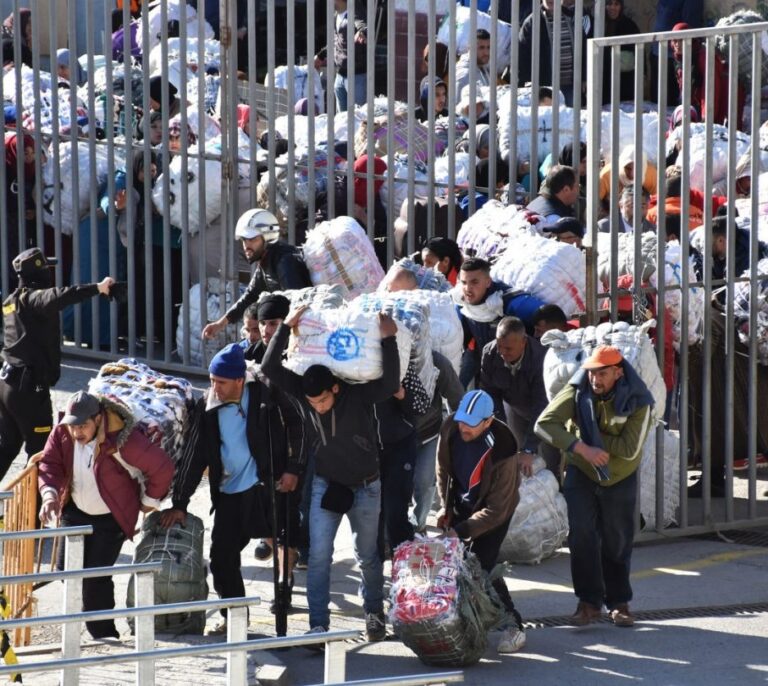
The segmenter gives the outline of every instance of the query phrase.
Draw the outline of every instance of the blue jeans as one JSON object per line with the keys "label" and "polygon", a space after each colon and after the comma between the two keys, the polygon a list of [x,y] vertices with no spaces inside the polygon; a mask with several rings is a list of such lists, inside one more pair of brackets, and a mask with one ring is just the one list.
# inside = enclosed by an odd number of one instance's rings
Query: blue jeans
{"label": "blue jeans", "polygon": [[[337,112],[347,111],[349,104],[349,89],[350,79],[337,73],[335,78],[334,87],[334,92],[336,100]],[[367,75],[363,73],[355,75],[352,79],[354,89],[354,104],[359,105],[366,104]]]}
{"label": "blue jeans", "polygon": [[604,487],[591,480],[575,466],[568,465],[562,490],[568,506],[569,529],[568,542],[570,550],[571,571],[575,594],[581,600],[600,608],[604,604],[609,610],[632,599],[632,589],[630,583],[630,567],[635,525],[634,513],[637,494],[637,473],[632,475],[612,486]]}
{"label": "blue jeans", "polygon": [[[310,548],[307,578],[307,592],[310,628],[320,626],[328,629],[330,621],[330,577],[335,537],[343,515],[321,508],[321,502],[329,481],[316,473],[313,481],[310,514]],[[364,612],[383,612],[383,565],[377,547],[381,494],[381,481],[377,480],[368,485],[355,488],[353,505],[346,514],[351,525],[355,559],[361,570]]]}
{"label": "blue jeans", "polygon": [[413,490],[414,506],[411,516],[411,520],[417,532],[425,528],[427,517],[433,504],[436,487],[436,457],[437,435],[420,446],[417,452],[415,467],[413,477]]}

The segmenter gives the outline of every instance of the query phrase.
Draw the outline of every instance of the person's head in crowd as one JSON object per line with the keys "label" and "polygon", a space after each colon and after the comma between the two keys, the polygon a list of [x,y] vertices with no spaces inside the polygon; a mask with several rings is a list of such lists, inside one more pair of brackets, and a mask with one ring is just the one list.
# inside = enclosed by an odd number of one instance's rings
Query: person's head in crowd
{"label": "person's head in crowd", "polygon": [[665,173],[665,198],[678,198],[681,196],[682,188],[682,170],[679,166],[668,167]]}
{"label": "person's head in crowd", "polygon": [[486,30],[481,28],[476,30],[476,40],[475,44],[476,50],[476,56],[477,64],[481,66],[488,64],[490,62],[491,54],[491,38],[490,33]]}
{"label": "person's head in crowd", "polygon": [[13,259],[12,264],[14,271],[18,277],[19,285],[25,287],[32,289],[42,289],[49,288],[52,284],[52,278],[51,267],[55,265],[55,259],[51,259],[44,256],[40,248],[34,247],[23,251]]}
{"label": "person's head in crowd", "polygon": [[136,124],[136,140],[143,140],[145,135],[145,122],[148,121],[149,133],[149,141],[151,146],[157,146],[161,144],[163,131],[162,118],[161,112],[155,110],[151,110],[139,119]]}
{"label": "person's head in crowd", "polygon": [[[20,35],[22,44],[28,49],[32,50],[32,25],[31,10],[27,8],[19,8]],[[16,33],[14,13],[13,11],[4,19],[3,24],[9,31],[12,35]]]}
{"label": "person's head in crowd", "polygon": [[463,256],[456,241],[445,237],[431,237],[427,242],[421,252],[422,263],[428,268],[435,269],[444,275],[454,285],[463,261]]}
{"label": "person's head in crowd", "polygon": [[[276,131],[274,145],[275,143],[275,156],[278,157],[288,152],[289,146],[289,142],[281,137]],[[269,131],[264,131],[259,141],[260,146],[265,150],[269,150],[270,140],[269,135]]]}
{"label": "person's head in crowd", "polygon": [[[362,207],[367,207],[368,203],[368,185],[366,176],[368,173],[368,155],[362,155],[355,161],[354,166],[355,177],[354,182],[354,200],[356,204]],[[386,161],[379,157],[374,157],[373,164],[373,172],[377,177],[385,174],[387,169]],[[378,178],[373,179],[374,200],[384,183],[384,179]]]}
{"label": "person's head in crowd", "polygon": [[[183,147],[181,118],[177,116],[170,120],[168,126],[168,146],[171,152],[180,152]],[[197,137],[187,121],[187,147],[195,145],[197,141]]]}
{"label": "person's head in crowd", "polygon": [[158,112],[162,112],[164,108],[169,108],[175,100],[178,92],[176,88],[169,80],[167,84],[167,95],[164,96],[162,85],[162,78],[159,74],[150,78],[149,83],[149,95],[150,109]]}
{"label": "person's head in crowd", "polygon": [[[628,144],[622,150],[619,159],[619,180],[622,186],[631,184],[635,176],[635,158],[636,158],[634,145]],[[645,154],[641,153],[641,162],[642,170],[641,179],[645,178],[648,161]]]}
{"label": "person's head in crowd", "polygon": [[[671,40],[670,45],[675,60],[680,61],[682,60],[683,46],[683,40]],[[689,30],[691,28],[689,24],[684,22],[679,22],[672,27],[673,32]],[[695,41],[692,41],[692,48],[695,44]]]}
{"label": "person's head in crowd", "polygon": [[24,177],[26,181],[30,181],[34,180],[35,174],[35,146],[33,137],[27,134],[23,134],[22,139],[23,150],[19,152],[18,145],[18,137],[16,132],[11,132],[5,135],[5,155],[6,173],[13,179],[17,179],[17,166],[19,157],[23,156]]}
{"label": "person's head in crowd", "polygon": [[624,0],[606,0],[605,7],[606,21],[609,23],[616,23],[624,11]]}
{"label": "person's head in crowd", "polygon": [[[82,68],[78,60],[74,58],[68,49],[64,48],[58,50],[56,55],[57,71],[58,77],[69,82],[74,82],[75,87],[81,85],[84,80],[84,76]],[[73,77],[73,69],[74,71],[74,80]]]}
{"label": "person's head in crowd", "polygon": [[494,401],[486,391],[480,390],[471,390],[464,395],[452,419],[456,423],[461,439],[465,442],[471,442],[481,437],[490,427],[494,420]]}
{"label": "person's head in crowd", "polygon": [[404,267],[393,269],[386,282],[385,289],[389,292],[393,292],[415,290],[418,288],[418,280],[415,274],[410,270]]}
{"label": "person's head in crowd", "polygon": [[578,160],[574,160],[574,146],[571,141],[563,146],[560,153],[558,161],[559,164],[571,167],[575,169],[579,177],[582,178],[586,176],[587,152],[587,146],[585,142],[579,142],[578,151]]}
{"label": "person's head in crowd", "polygon": [[539,88],[538,96],[538,100],[539,106],[552,106],[554,103],[554,95],[552,87],[548,86],[543,86]]}
{"label": "person's head in crowd", "polygon": [[482,303],[485,299],[492,284],[492,280],[490,274],[491,267],[489,262],[480,258],[473,257],[464,260],[461,266],[459,274],[459,281],[464,301],[471,305],[476,305]]}
{"label": "person's head in crowd", "polygon": [[7,65],[11,65],[14,63],[15,59],[14,45],[12,39],[4,37],[2,40],[2,63],[4,67]]}
{"label": "person's head in crowd", "polygon": [[318,115],[317,105],[316,103],[312,104],[310,102],[307,98],[300,98],[296,103],[294,107],[294,113],[298,115],[309,116],[311,110],[314,115]]}
{"label": "person's head in crowd", "polygon": [[261,208],[253,208],[245,211],[238,220],[236,226],[235,236],[242,241],[243,250],[247,261],[251,264],[259,262],[267,252],[269,241],[279,238],[279,223],[276,217],[269,211]]}
{"label": "person's head in crowd", "polygon": [[[476,88],[474,103],[475,107],[475,122],[479,124],[487,121],[488,115],[488,104],[481,92],[480,86]],[[467,120],[471,120],[472,100],[470,96],[470,88],[467,84],[462,90],[462,96],[460,101],[457,106],[457,114]]]}
{"label": "person's head in crowd", "polygon": [[495,194],[495,190],[504,186],[509,182],[509,165],[503,161],[500,155],[497,154],[495,168],[495,186],[491,188],[490,181],[490,159],[481,159],[476,166],[476,188],[482,192],[486,192],[482,189],[488,189],[488,196],[492,198]]}
{"label": "person's head in crowd", "polygon": [[[621,215],[627,224],[634,227],[634,201],[635,197],[634,190],[634,185],[627,185],[622,190],[619,199],[619,207]],[[640,207],[641,213],[639,224],[642,222],[642,217],[645,217],[648,209],[650,197],[646,190],[642,190]]]}
{"label": "person's head in crowd", "polygon": [[[685,109],[683,105],[678,105],[674,111],[670,123],[670,131],[672,131],[683,123]],[[689,106],[689,119],[691,123],[698,122],[700,121],[699,114],[694,106]]]}
{"label": "person's head in crowd", "polygon": [[421,79],[420,88],[420,101],[423,113],[429,113],[429,98],[430,92],[434,92],[434,117],[447,116],[447,111],[446,107],[447,99],[447,84],[437,75],[431,83],[428,75]]}
{"label": "person's head in crowd", "polygon": [[667,213],[665,216],[665,239],[667,242],[674,241],[681,241],[681,215],[677,213]]}
{"label": "person's head in crowd", "polygon": [[623,356],[619,349],[613,346],[605,345],[600,345],[595,348],[590,356],[583,362],[582,369],[586,370],[592,390],[599,397],[604,397],[612,392],[618,380],[623,376]]}
{"label": "person's head in crowd", "polygon": [[81,445],[86,445],[94,440],[101,423],[101,403],[97,397],[84,391],[80,391],[70,396],[61,423],[65,425],[72,440]]}
{"label": "person's head in crowd", "polygon": [[728,230],[735,230],[735,223],[730,221],[727,215],[727,207],[726,214],[714,217],[712,221],[712,254],[714,258],[722,260],[726,259],[727,254]]}
{"label": "person's head in crowd", "polygon": [[251,109],[249,105],[241,103],[237,105],[237,125],[244,133],[250,137],[250,115]]}
{"label": "person's head in crowd", "polygon": [[340,390],[338,381],[329,368],[322,365],[314,364],[307,369],[302,377],[302,388],[308,402],[318,415],[322,415],[332,410],[336,397]]}
{"label": "person's head in crowd", "polygon": [[[573,15],[574,10],[575,0],[560,0],[562,9],[564,14]],[[558,0],[542,0],[542,7],[550,17],[554,15],[555,9],[555,4]]]}
{"label": "person's head in crowd", "polygon": [[573,245],[579,248],[581,247],[585,231],[584,227],[579,220],[573,217],[562,217],[553,224],[546,227],[545,231],[556,241]]}
{"label": "person's head in crowd", "polygon": [[262,296],[257,304],[257,314],[259,333],[262,340],[267,346],[282,322],[288,315],[290,308],[290,302],[286,296],[275,293],[271,293]]}
{"label": "person's head in crowd", "polygon": [[244,355],[244,349],[237,343],[231,343],[220,350],[212,359],[209,365],[209,375],[212,394],[222,403],[237,403],[241,400],[246,374],[246,363]]}
{"label": "person's head in crowd", "polygon": [[253,345],[261,340],[258,316],[258,303],[253,303],[246,308],[243,314],[243,324],[241,332],[243,336],[247,341],[249,345]]}
{"label": "person's head in crowd", "polygon": [[17,115],[16,108],[15,104],[11,103],[6,103],[4,106],[4,118],[6,126],[12,125],[16,123],[16,119]]}
{"label": "person's head in crowd", "polygon": [[[448,46],[437,40],[434,45],[434,53],[435,75],[444,81],[448,78],[450,60]],[[430,46],[428,42],[423,49],[423,70],[425,74],[429,72],[429,63],[431,56]]]}
{"label": "person's head in crowd", "polygon": [[[133,188],[140,194],[144,194],[145,178],[145,162],[143,152],[136,152],[133,158]],[[154,151],[150,151],[149,162],[149,187],[152,188],[158,175],[158,159],[157,155]]]}
{"label": "person's head in crowd", "polygon": [[536,311],[532,317],[534,325],[534,334],[535,338],[540,339],[545,332],[551,330],[567,331],[568,328],[566,315],[559,306],[552,304],[547,304],[542,306]]}
{"label": "person's head in crowd", "polygon": [[556,198],[565,205],[569,207],[573,206],[578,200],[580,190],[579,179],[575,171],[572,167],[563,165],[553,165],[548,172],[542,187],[542,194],[546,193],[550,197]]}
{"label": "person's head in crowd", "polygon": [[512,316],[506,316],[499,321],[496,332],[496,338],[497,350],[504,363],[508,365],[514,365],[523,357],[527,342],[527,337],[525,324],[519,318]]}

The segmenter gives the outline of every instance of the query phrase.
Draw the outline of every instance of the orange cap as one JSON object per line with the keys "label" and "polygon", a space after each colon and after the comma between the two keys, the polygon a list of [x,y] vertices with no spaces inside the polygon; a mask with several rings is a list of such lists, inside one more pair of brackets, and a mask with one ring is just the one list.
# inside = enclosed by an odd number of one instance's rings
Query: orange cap
{"label": "orange cap", "polygon": [[582,365],[582,369],[597,369],[609,366],[615,366],[619,364],[623,361],[623,356],[619,349],[614,346],[604,345],[600,345],[595,348],[590,356]]}

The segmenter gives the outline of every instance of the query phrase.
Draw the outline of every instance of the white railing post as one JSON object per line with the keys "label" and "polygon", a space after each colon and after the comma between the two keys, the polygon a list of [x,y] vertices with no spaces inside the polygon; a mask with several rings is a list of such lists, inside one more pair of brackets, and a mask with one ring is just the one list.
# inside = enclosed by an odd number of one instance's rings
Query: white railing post
{"label": "white railing post", "polygon": [[332,641],[325,644],[324,683],[341,683],[346,681],[346,663],[347,645],[346,641]]}
{"label": "white railing post", "polygon": [[[232,607],[227,610],[227,643],[234,643],[247,641],[248,615],[248,606]],[[227,686],[242,686],[248,683],[247,670],[247,652],[243,650],[227,653]]]}
{"label": "white railing post", "polygon": [[[62,658],[67,659],[80,657],[80,636],[82,628],[82,622],[66,623],[62,629]],[[82,606],[82,579],[76,578],[66,578],[64,582],[64,595],[63,614],[75,614],[81,612]],[[79,535],[66,538],[65,543],[65,570],[79,570],[83,568],[84,562],[84,536]],[[79,681],[79,671],[77,667],[65,667],[61,673],[61,686],[77,686]]]}
{"label": "white railing post", "polygon": [[[135,648],[137,653],[153,650],[155,642],[155,632],[154,615],[138,615],[135,620]],[[136,607],[154,606],[154,572],[143,572],[135,575]],[[155,686],[155,661],[137,661],[136,668],[136,683],[140,686]]]}

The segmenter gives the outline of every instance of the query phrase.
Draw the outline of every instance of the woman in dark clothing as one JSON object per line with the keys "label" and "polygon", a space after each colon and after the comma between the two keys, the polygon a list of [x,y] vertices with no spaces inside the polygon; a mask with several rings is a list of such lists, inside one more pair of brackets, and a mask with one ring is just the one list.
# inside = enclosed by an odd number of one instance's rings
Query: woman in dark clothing
{"label": "woman in dark clothing", "polygon": [[[19,8],[19,21],[21,29],[21,62],[32,68],[32,33],[31,10],[27,8]],[[14,21],[14,14],[12,11],[3,22],[2,27],[2,38],[13,41],[15,32]]]}
{"label": "woman in dark clothing", "polygon": [[[635,22],[625,14],[624,0],[606,0],[605,36],[627,36],[639,34],[640,30]],[[634,66],[635,52],[632,44],[622,46],[620,54],[620,92],[619,97],[621,101],[634,100]],[[610,52],[606,52],[608,56],[604,62],[603,93],[603,104],[611,102],[611,76],[612,62]]]}

